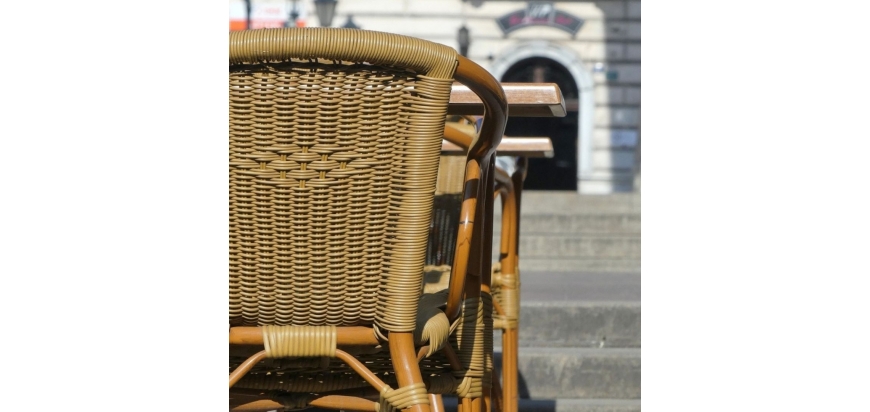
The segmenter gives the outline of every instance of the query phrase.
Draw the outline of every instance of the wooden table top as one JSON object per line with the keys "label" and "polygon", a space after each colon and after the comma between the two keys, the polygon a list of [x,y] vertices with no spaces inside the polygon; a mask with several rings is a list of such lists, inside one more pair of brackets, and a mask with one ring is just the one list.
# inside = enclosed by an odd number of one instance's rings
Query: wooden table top
{"label": "wooden table top", "polygon": [[[513,117],[564,117],[566,113],[565,102],[558,86],[554,83],[501,83],[508,101],[508,116]],[[454,83],[451,93],[450,102],[448,109],[448,114],[461,115],[483,115],[483,106],[481,100],[467,87],[458,83]]]}
{"label": "wooden table top", "polygon": [[[554,154],[552,143],[548,137],[509,137],[505,136],[496,150],[497,156],[521,156],[531,158],[552,158]],[[442,154],[462,154],[466,152],[460,147],[445,140],[442,143]]]}

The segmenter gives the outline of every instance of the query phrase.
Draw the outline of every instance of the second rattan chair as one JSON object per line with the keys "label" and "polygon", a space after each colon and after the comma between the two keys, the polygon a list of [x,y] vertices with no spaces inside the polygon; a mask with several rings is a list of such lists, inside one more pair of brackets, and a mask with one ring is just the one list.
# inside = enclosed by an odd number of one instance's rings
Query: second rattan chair
{"label": "second rattan chair", "polygon": [[[494,376],[492,381],[493,389],[491,399],[492,409],[496,411],[514,412],[518,410],[518,374],[519,276],[519,222],[522,187],[527,171],[527,160],[523,157],[499,157],[497,162],[506,165],[494,167],[495,196],[501,199],[502,215],[498,265],[493,265],[491,277],[483,279],[484,288],[491,291],[494,309],[493,331],[502,334],[502,353],[501,382]],[[436,208],[430,230],[430,239],[425,270],[427,283],[424,290],[434,293],[447,287],[452,269],[452,241],[458,228],[450,212],[461,197],[462,187],[461,157],[453,155],[442,155],[436,191]],[[468,147],[476,132],[472,121],[458,119],[448,123],[445,129],[445,139],[460,147]]]}
{"label": "second rattan chair", "polygon": [[[481,280],[489,276],[494,152],[504,129],[507,107],[501,86],[481,68],[446,46],[404,36],[350,29],[298,28],[234,32],[230,34],[229,78],[230,276],[229,288],[230,358],[230,407],[239,410],[297,409],[310,407],[381,412],[394,409],[428,412],[432,392],[460,395],[462,412],[481,411],[490,386],[492,307],[488,290],[481,291]],[[423,270],[443,130],[451,86],[456,79],[478,93],[487,109],[481,132],[469,147],[453,269],[449,290],[441,294],[422,294]]]}

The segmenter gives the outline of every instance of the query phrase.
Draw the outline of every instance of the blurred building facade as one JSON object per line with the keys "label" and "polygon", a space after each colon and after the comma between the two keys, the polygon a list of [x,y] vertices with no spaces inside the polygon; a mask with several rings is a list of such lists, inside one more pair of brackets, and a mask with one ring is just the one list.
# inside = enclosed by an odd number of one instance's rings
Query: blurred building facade
{"label": "blurred building facade", "polygon": [[[622,192],[640,192],[641,1],[635,0],[565,1],[451,0],[337,0],[331,27],[351,27],[402,34],[441,43],[467,52],[467,56],[491,72],[497,79],[507,82],[533,81],[558,83],[566,100],[569,115],[560,119],[511,119],[505,134],[511,136],[547,136],[554,140],[555,159],[534,159],[530,166],[526,189],[571,190],[584,194],[604,194]],[[313,0],[251,0],[251,28],[321,25]],[[230,30],[240,30],[246,27],[246,1],[230,0]],[[460,42],[463,27],[467,32],[467,42]]]}

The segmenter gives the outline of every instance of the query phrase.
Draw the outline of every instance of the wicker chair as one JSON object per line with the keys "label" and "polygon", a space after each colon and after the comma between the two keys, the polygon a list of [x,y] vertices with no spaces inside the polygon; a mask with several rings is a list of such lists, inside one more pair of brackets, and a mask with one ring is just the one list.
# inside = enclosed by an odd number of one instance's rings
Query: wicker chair
{"label": "wicker chair", "polygon": [[[239,410],[298,409],[308,407],[368,411],[399,409],[428,412],[431,393],[458,394],[462,411],[480,411],[490,388],[492,341],[491,297],[480,283],[490,276],[491,225],[494,152],[504,129],[507,106],[501,86],[482,69],[448,47],[399,35],[348,29],[297,28],[230,32],[230,168],[230,407]],[[477,92],[487,108],[481,133],[469,146],[452,276],[446,293],[422,294],[423,268],[444,124],[451,86],[455,79]]]}
{"label": "wicker chair", "polygon": [[[501,384],[497,378],[492,380],[491,409],[498,411],[518,411],[518,343],[519,299],[519,209],[523,182],[527,173],[527,160],[523,157],[499,157],[494,169],[495,191],[494,196],[501,199],[502,214],[499,262],[492,267],[491,276],[483,280],[484,290],[491,290],[494,308],[494,318],[493,329],[502,332],[502,353]],[[430,228],[430,238],[424,270],[426,283],[424,292],[435,293],[447,287],[452,269],[452,242],[458,229],[455,217],[450,214],[460,200],[462,189],[461,156],[442,155],[436,187],[435,213]],[[476,133],[473,120],[461,118],[447,123],[444,139],[460,147],[468,147]]]}
{"label": "wicker chair", "polygon": [[[495,197],[501,197],[502,215],[501,242],[499,252],[499,262],[492,266],[491,277],[483,277],[484,289],[491,292],[495,311],[493,329],[502,334],[502,358],[501,379],[492,379],[491,399],[485,399],[494,411],[518,411],[518,374],[519,274],[519,234],[522,187],[527,173],[528,161],[526,156],[552,157],[552,147],[548,138],[530,137],[533,141],[502,141],[495,167]],[[451,277],[454,242],[458,230],[457,219],[451,213],[461,201],[463,190],[464,159],[457,155],[456,148],[468,148],[477,133],[477,118],[468,115],[458,116],[450,117],[445,129],[445,141],[452,143],[444,145],[436,188],[435,210],[430,230],[430,239],[426,262],[424,292],[435,293],[446,288]],[[516,109],[517,117],[561,117],[565,115],[564,101],[556,84],[503,84],[511,106],[511,114]],[[463,95],[455,99],[469,106],[462,110],[452,109],[453,113],[474,114],[473,99]]]}

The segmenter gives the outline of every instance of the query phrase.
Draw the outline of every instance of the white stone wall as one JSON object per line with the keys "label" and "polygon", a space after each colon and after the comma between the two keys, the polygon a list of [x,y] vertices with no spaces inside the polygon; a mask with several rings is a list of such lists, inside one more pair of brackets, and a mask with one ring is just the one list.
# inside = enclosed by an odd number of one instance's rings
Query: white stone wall
{"label": "white stone wall", "polygon": [[[591,112],[580,123],[581,143],[578,148],[589,153],[580,153],[579,189],[585,193],[605,193],[633,190],[637,158],[631,137],[640,135],[641,31],[641,1],[627,0],[580,1],[554,1],[556,8],[584,19],[584,24],[574,38],[569,33],[550,27],[526,27],[504,36],[495,20],[506,14],[526,7],[527,1],[485,1],[479,9],[459,0],[339,0],[332,26],[337,27],[345,23],[349,14],[355,23],[364,29],[397,33],[421,38],[458,48],[457,31],[464,23],[471,32],[469,57],[488,70],[493,71],[493,65],[521,44],[532,41],[545,41],[578,57],[581,67],[576,69],[588,74]],[[318,26],[313,0],[299,0],[307,12],[306,25]],[[255,4],[268,2],[288,4],[288,0],[253,0]],[[617,78],[608,80],[607,71]],[[581,109],[587,109],[581,101]]]}

